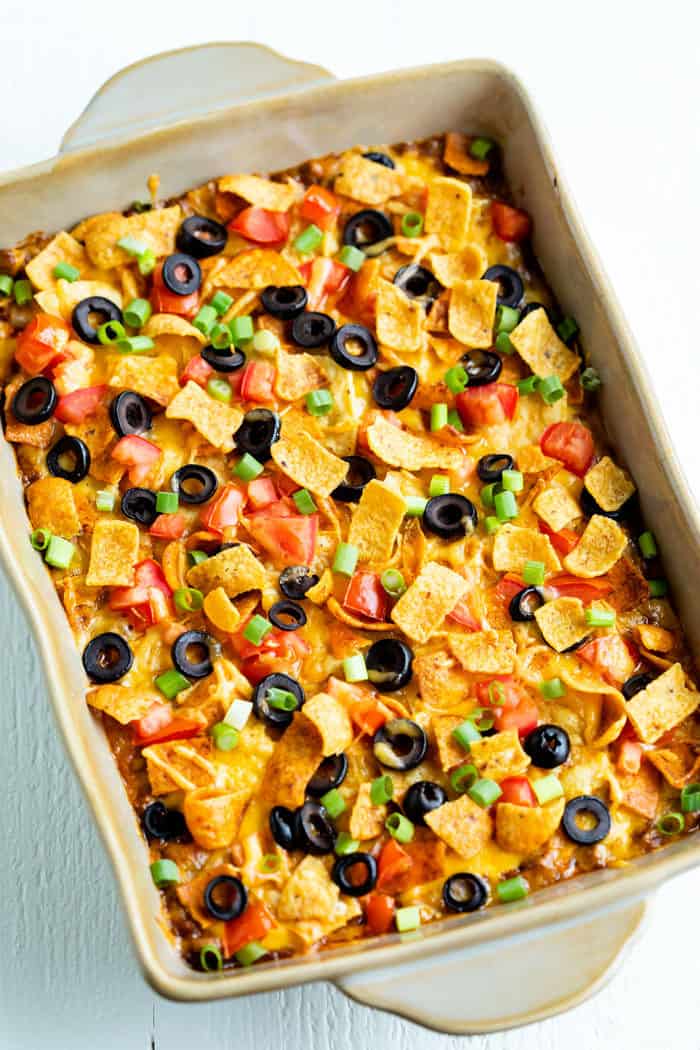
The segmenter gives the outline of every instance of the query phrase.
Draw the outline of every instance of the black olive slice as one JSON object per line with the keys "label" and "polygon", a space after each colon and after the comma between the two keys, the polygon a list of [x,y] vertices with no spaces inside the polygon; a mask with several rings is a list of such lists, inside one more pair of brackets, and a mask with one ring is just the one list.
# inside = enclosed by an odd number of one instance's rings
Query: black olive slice
{"label": "black olive slice", "polygon": [[[608,834],[611,828],[611,819],[607,805],[597,796],[582,795],[570,800],[566,805],[562,819],[562,827],[568,837],[578,845],[593,845],[603,840]],[[595,821],[594,826],[586,828],[580,826],[577,819],[583,813]]]}
{"label": "black olive slice", "polygon": [[94,345],[99,345],[98,328],[104,323],[112,321],[123,324],[123,315],[118,306],[110,300],[101,296],[91,296],[79,302],[73,309],[71,320],[72,326],[81,341]]}
{"label": "black olive slice", "polygon": [[373,463],[363,457],[357,456],[342,457],[348,465],[348,472],[346,478],[331,494],[334,499],[344,502],[355,503],[359,501],[366,485],[377,476]]}
{"label": "black olive slice", "polygon": [[429,781],[420,781],[410,786],[404,797],[403,804],[404,813],[414,824],[423,826],[426,824],[425,815],[447,802],[447,795],[445,791],[439,784]]}
{"label": "black olive slice", "polygon": [[518,272],[509,266],[499,264],[491,267],[484,273],[482,279],[498,283],[500,287],[497,297],[497,304],[514,308],[518,306],[522,300],[524,292],[523,281]]}
{"label": "black olive slice", "polygon": [[366,654],[366,664],[369,679],[380,692],[392,692],[404,687],[412,679],[412,672],[413,652],[405,642],[393,638],[382,638],[372,644]]}
{"label": "black olive slice", "polygon": [[272,838],[278,846],[288,851],[296,848],[296,816],[295,811],[279,805],[271,809],[269,817],[269,825]]}
{"label": "black olive slice", "polygon": [[124,391],[111,401],[109,412],[112,425],[116,433],[121,437],[134,434],[138,435],[150,430],[152,423],[152,413],[144,398],[134,391]]}
{"label": "black olive slice", "polygon": [[383,241],[393,236],[393,226],[389,217],[382,212],[372,209],[364,209],[354,214],[345,225],[343,233],[343,243],[362,249]]}
{"label": "black olive slice", "polygon": [[121,513],[130,520],[145,527],[150,527],[155,521],[158,514],[156,507],[156,493],[148,489],[136,487],[129,489],[123,494],[121,502]]}
{"label": "black olive slice", "polygon": [[[339,366],[352,371],[365,371],[373,367],[376,363],[378,355],[377,345],[374,337],[366,326],[355,324],[345,324],[336,330],[329,343],[329,353]],[[359,353],[353,348],[359,347]]]}
{"label": "black olive slice", "polygon": [[399,411],[407,407],[415,395],[418,387],[418,375],[415,369],[410,366],[405,365],[392,368],[380,373],[375,379],[373,385],[373,396],[376,403],[383,408]]}
{"label": "black olive slice", "polygon": [[234,436],[238,453],[248,453],[263,464],[270,459],[272,444],[279,440],[281,429],[281,422],[278,414],[268,409],[259,408],[248,411]]}
{"label": "black olive slice", "polygon": [[273,316],[283,320],[292,320],[304,312],[308,302],[308,294],[306,289],[300,285],[293,286],[268,286],[261,294],[261,302],[264,309]]}
{"label": "black olive slice", "polygon": [[395,169],[396,165],[392,158],[386,154],[380,151],[376,151],[372,150],[362,154],[364,158],[391,169]]}
{"label": "black olive slice", "polygon": [[107,632],[94,637],[84,649],[82,660],[84,669],[91,680],[100,684],[108,684],[119,680],[129,671],[133,664],[133,654],[127,642],[118,634],[114,632]]}
{"label": "black olive slice", "polygon": [[441,294],[442,287],[433,274],[424,267],[414,264],[408,264],[399,268],[392,281],[410,299],[419,301],[427,307]]}
{"label": "black olive slice", "polygon": [[46,458],[47,467],[51,475],[68,480],[73,483],[79,482],[89,473],[91,460],[90,452],[86,444],[76,437],[66,435],[56,442],[49,451]]}
{"label": "black olive slice", "polygon": [[281,591],[286,597],[296,601],[303,600],[309,590],[319,582],[319,576],[311,571],[310,567],[303,565],[287,566],[279,575],[279,586]]}
{"label": "black olive slice", "polygon": [[649,673],[640,673],[632,676],[624,682],[621,688],[622,693],[625,699],[629,701],[638,693],[647,688],[654,679]]}
{"label": "black olive slice", "polygon": [[142,815],[141,821],[143,829],[148,839],[166,841],[187,836],[188,831],[184,816],[179,810],[167,808],[162,801],[155,801],[147,806]]}
{"label": "black olive slice", "polygon": [[447,909],[454,912],[465,913],[477,911],[485,905],[488,899],[489,891],[488,883],[481,876],[471,873],[464,873],[460,872],[452,875],[444,882],[442,895],[444,904]]}
{"label": "black olive slice", "polygon": [[360,897],[370,892],[376,884],[378,868],[376,859],[370,854],[363,852],[355,852],[339,857],[335,862],[331,871],[331,877],[343,894],[353,897]]}
{"label": "black olive slice", "polygon": [[213,878],[207,885],[204,891],[204,903],[209,913],[216,919],[222,921],[230,921],[240,916],[247,906],[248,900],[247,890],[241,880],[234,876],[226,875],[220,875]]}
{"label": "black olive slice", "polygon": [[11,403],[11,412],[20,423],[31,426],[37,425],[46,421],[53,415],[58,399],[53,383],[47,378],[43,376],[35,376],[24,383],[15,394]]}
{"label": "black olive slice", "polygon": [[294,319],[291,328],[291,337],[294,343],[305,349],[317,349],[327,344],[336,330],[336,322],[329,316],[316,310],[299,313]]}
{"label": "black olive slice", "polygon": [[173,253],[165,259],[162,268],[162,280],[167,289],[176,295],[185,296],[192,294],[199,289],[202,279],[201,269],[196,259],[189,255],[182,253]]}
{"label": "black olive slice", "polygon": [[496,381],[501,374],[502,362],[499,356],[494,352],[477,349],[473,349],[465,353],[460,360],[468,375],[470,387],[485,385]]}
{"label": "black olive slice", "polygon": [[185,632],[178,637],[172,645],[171,654],[173,665],[180,673],[189,678],[198,679],[206,677],[212,673],[213,667],[210,648],[213,640],[206,632],[191,630]]}
{"label": "black olive slice", "polygon": [[246,356],[243,351],[235,347],[231,347],[221,350],[209,345],[203,348],[200,355],[207,364],[216,371],[223,374],[231,374],[241,369],[246,362]]}
{"label": "black olive slice", "polygon": [[307,617],[302,607],[292,600],[284,599],[273,604],[268,611],[268,617],[271,623],[279,629],[286,631],[294,631],[304,626],[307,621]]}
{"label": "black olive slice", "polygon": [[306,790],[309,795],[320,798],[330,790],[339,786],[343,783],[348,771],[348,759],[343,753],[325,757],[306,786]]}
{"label": "black olive slice", "polygon": [[186,464],[175,472],[170,479],[171,490],[177,493],[182,504],[198,505],[208,501],[217,489],[218,483],[216,475],[210,468],[197,464]]}
{"label": "black olive slice", "polygon": [[530,757],[535,766],[545,769],[553,769],[567,761],[570,751],[570,743],[568,735],[562,727],[554,724],[541,724],[527,735],[523,743],[523,748]]}
{"label": "black olive slice", "polygon": [[425,756],[428,744],[426,732],[418,723],[406,718],[395,718],[384,724],[373,736],[373,749],[375,757],[381,766],[401,771],[409,770],[418,766]]}
{"label": "black olive slice", "polygon": [[302,707],[305,699],[304,691],[299,683],[292,677],[283,673],[274,673],[265,677],[255,686],[252,699],[254,712],[257,717],[273,728],[282,729],[288,727],[291,723],[295,712],[273,706],[270,702],[269,690],[276,689],[291,693],[297,700],[296,710]]}
{"label": "black olive slice", "polygon": [[541,591],[537,588],[533,586],[528,586],[513,596],[509,604],[509,614],[511,619],[516,622],[528,622],[534,620],[536,611],[544,604],[545,600]]}
{"label": "black olive slice", "polygon": [[473,503],[463,495],[455,493],[448,493],[428,499],[423,516],[423,527],[441,538],[450,539],[464,536],[473,532],[478,522],[478,517],[476,509]]}
{"label": "black olive slice", "polygon": [[477,464],[477,473],[480,480],[486,483],[500,482],[503,471],[513,469],[514,465],[514,459],[510,455],[503,453],[497,453],[484,456],[480,458]]}
{"label": "black olive slice", "polygon": [[228,236],[225,226],[207,217],[200,215],[193,215],[186,218],[180,226],[176,239],[176,244],[179,251],[197,259],[207,258],[219,253],[225,248]]}
{"label": "black olive slice", "polygon": [[316,801],[306,801],[296,812],[296,839],[300,848],[313,855],[323,855],[331,853],[335,847],[336,833],[325,809],[321,803]]}

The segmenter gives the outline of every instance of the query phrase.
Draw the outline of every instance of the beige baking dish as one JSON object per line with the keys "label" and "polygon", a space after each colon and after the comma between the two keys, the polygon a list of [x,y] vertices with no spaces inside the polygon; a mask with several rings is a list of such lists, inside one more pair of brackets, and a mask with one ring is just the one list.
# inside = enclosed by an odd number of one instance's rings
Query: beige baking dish
{"label": "beige baking dish", "polygon": [[[30,230],[66,228],[87,214],[117,208],[143,196],[148,175],[160,172],[162,196],[174,195],[212,176],[236,170],[273,170],[358,143],[395,142],[459,127],[494,135],[503,142],[507,172],[517,200],[534,216],[536,252],[563,307],[578,319],[591,360],[603,376],[602,406],[612,441],[636,475],[646,519],[664,546],[668,571],[693,649],[700,644],[697,567],[700,563],[700,520],[678,466],[631,337],[555,165],[547,137],[522,86],[510,72],[490,61],[470,60],[339,83],[321,68],[298,63],[253,44],[216,44],[158,56],[124,70],[105,85],[65,137],[58,158],[0,177],[0,243],[7,246]],[[447,1032],[485,1032],[543,1018],[581,1001],[603,982],[640,925],[648,896],[661,880],[700,862],[699,846],[692,837],[619,870],[596,873],[475,916],[437,923],[416,936],[387,935],[375,942],[217,976],[197,974],[185,967],[160,927],[158,895],[149,879],[146,851],[103,734],[84,703],[85,679],[70,631],[48,575],[26,540],[29,529],[11,447],[0,440],[0,536],[3,565],[33,626],[57,723],[113,864],[139,961],[148,980],[162,994],[179,1000],[198,1001],[252,993],[320,979],[333,980],[347,995]]]}

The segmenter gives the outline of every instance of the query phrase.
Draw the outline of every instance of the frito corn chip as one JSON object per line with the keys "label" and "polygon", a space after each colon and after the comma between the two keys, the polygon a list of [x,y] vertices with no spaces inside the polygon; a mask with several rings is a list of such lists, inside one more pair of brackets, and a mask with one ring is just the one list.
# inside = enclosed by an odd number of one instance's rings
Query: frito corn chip
{"label": "frito corn chip", "polygon": [[413,665],[414,674],[418,684],[419,693],[425,705],[434,709],[448,710],[463,702],[469,693],[469,679],[460,665],[444,649],[433,653],[424,653],[415,657]]}
{"label": "frito corn chip", "polygon": [[351,837],[360,841],[374,838],[382,834],[387,813],[387,806],[382,804],[376,805],[371,800],[371,781],[360,784],[356,798],[351,811],[349,829]]}
{"label": "frito corn chip", "polygon": [[472,205],[472,194],[470,186],[466,183],[453,178],[437,177],[428,182],[428,200],[425,215],[424,225],[426,233],[437,234],[444,249],[448,252],[458,252],[469,243],[469,233]]}
{"label": "frito corn chip", "polygon": [[645,752],[645,756],[659,771],[671,786],[680,789],[688,784],[697,782],[700,775],[700,750],[696,743],[671,743],[665,748],[649,750]]}
{"label": "frito corn chip", "polygon": [[224,587],[220,585],[206,593],[203,603],[203,611],[208,620],[218,629],[226,633],[234,633],[238,628],[241,618],[237,608],[231,601]]}
{"label": "frito corn chip", "polygon": [[467,590],[467,581],[455,572],[435,562],[428,562],[398,601],[391,612],[391,618],[408,637],[419,643],[425,642],[436,631],[440,628],[445,617],[454,607]]}
{"label": "frito corn chip", "polygon": [[70,539],[81,532],[81,525],[76,506],[73,484],[66,479],[48,476],[32,483],[26,490],[29,517],[34,529],[46,529],[59,536]]}
{"label": "frito corn chip", "polygon": [[321,575],[318,582],[306,592],[305,598],[317,605],[323,605],[333,592],[333,576],[331,570],[326,568]]}
{"label": "frito corn chip", "polygon": [[158,698],[154,691],[126,687],[122,685],[107,684],[88,691],[87,700],[92,709],[104,712],[123,725],[143,717]]}
{"label": "frito corn chip", "polygon": [[245,808],[250,798],[250,792],[235,792],[223,787],[206,785],[187,792],[184,800],[183,811],[187,827],[197,845],[206,850],[221,850],[230,846],[237,834]]}
{"label": "frito corn chip", "polygon": [[300,486],[322,496],[329,496],[332,492],[344,479],[347,473],[347,462],[329,452],[314,438],[294,427],[290,433],[285,431],[285,426],[283,422],[281,438],[272,445],[271,457],[281,470]]}
{"label": "frito corn chip", "polygon": [[685,719],[697,708],[700,701],[700,693],[688,686],[683,668],[680,663],[675,663],[643,690],[636,694],[626,705],[627,714],[640,739],[646,743],[653,743]]}
{"label": "frito corn chip", "polygon": [[591,631],[586,622],[584,607],[580,599],[571,597],[560,597],[551,601],[547,602],[535,611],[535,619],[546,642],[558,652],[562,652],[583,639]]}
{"label": "frito corn chip", "polygon": [[496,282],[480,280],[461,280],[454,284],[450,295],[448,321],[450,334],[469,348],[489,348],[493,341],[493,328],[499,287]]}
{"label": "frito corn chip", "polygon": [[365,487],[349,528],[348,542],[358,548],[360,561],[379,563],[388,561],[393,552],[396,539],[406,511],[406,505],[402,497],[382,482],[373,479]]}
{"label": "frito corn chip", "polygon": [[572,520],[581,517],[582,512],[577,502],[565,486],[552,481],[534,500],[532,506],[537,514],[554,532],[558,532],[569,524]]}
{"label": "frito corn chip", "polygon": [[276,212],[287,212],[298,196],[298,190],[288,183],[275,182],[261,177],[245,174],[224,176],[218,180],[218,188],[220,192],[234,194],[252,205]]}
{"label": "frito corn chip", "polygon": [[54,274],[55,265],[63,262],[73,266],[77,269],[83,279],[92,274],[92,267],[87,259],[83,245],[68,233],[61,231],[26,265],[26,274],[34,287],[40,290],[55,289],[59,279]]}
{"label": "frito corn chip", "polygon": [[175,360],[167,355],[159,355],[156,359],[134,355],[111,355],[108,364],[108,386],[134,391],[162,405],[166,405],[177,393],[180,389],[177,376],[177,366]]}
{"label": "frito corn chip", "polygon": [[465,453],[458,447],[443,444],[431,436],[411,433],[392,424],[383,415],[377,415],[376,419],[367,429],[366,435],[370,450],[387,465],[413,471],[425,468],[438,468],[457,471],[465,464]]}
{"label": "frito corn chip", "polygon": [[577,546],[563,560],[564,568],[572,574],[585,578],[593,578],[604,574],[612,568],[621,556],[627,545],[627,538],[623,530],[612,520],[601,515],[594,515],[589,521]]}
{"label": "frito corn chip", "polygon": [[122,305],[122,299],[121,292],[112,284],[99,280],[77,280],[73,282],[61,280],[57,283],[55,293],[57,297],[60,316],[70,323],[75,306],[84,299],[95,296],[105,297],[121,309]]}
{"label": "frito corn chip", "polygon": [[495,534],[493,550],[493,566],[496,571],[521,573],[527,560],[543,562],[547,573],[559,571],[561,567],[558,557],[547,536],[533,529],[505,524]]}
{"label": "frito corn chip", "polygon": [[207,594],[217,588],[223,588],[229,599],[248,591],[261,589],[265,586],[266,574],[264,567],[245,544],[225,549],[189,569],[187,576],[187,584]]}
{"label": "frito corn chip", "polygon": [[394,631],[393,625],[388,622],[365,619],[358,615],[355,615],[345,610],[332,594],[327,599],[326,605],[328,613],[334,617],[339,621],[346,624],[351,627],[377,633]]}
{"label": "frito corn chip", "polygon": [[173,336],[183,339],[193,339],[200,345],[205,346],[209,340],[204,335],[184,318],[174,314],[162,313],[151,316],[140,333],[155,340],[163,336]]}
{"label": "frito corn chip", "polygon": [[266,766],[260,790],[260,798],[269,805],[284,805],[290,808],[301,806],[305,800],[306,786],[318,767],[323,757],[323,744],[321,734],[314,723],[307,719],[302,720],[297,713],[290,725],[276,745],[273,753]]}
{"label": "frito corn chip", "polygon": [[414,300],[410,300],[396,285],[384,279],[379,279],[377,287],[376,310],[376,330],[379,343],[391,348],[405,352],[414,352],[421,348],[423,340],[423,310],[420,304]]}
{"label": "frito corn chip", "polygon": [[309,353],[291,353],[280,347],[277,351],[276,358],[276,374],[274,386],[274,392],[281,400],[295,401],[303,397],[311,391],[323,385],[326,381],[325,374],[317,362]]}
{"label": "frito corn chip", "polygon": [[517,453],[517,459],[518,469],[526,474],[537,474],[546,472],[553,468],[560,469],[561,465],[558,461],[550,457],[544,455],[539,445],[528,445],[519,449]]}
{"label": "frito corn chip", "polygon": [[596,502],[604,511],[609,512],[617,511],[636,491],[634,483],[627,472],[615,464],[609,456],[605,456],[589,470],[584,477],[584,485]]}
{"label": "frito corn chip", "polygon": [[89,258],[98,267],[106,269],[133,262],[133,258],[116,243],[125,236],[129,236],[149,249],[158,257],[166,256],[175,252],[175,239],[182,217],[181,206],[175,205],[167,208],[151,210],[125,218],[121,215],[109,214],[94,217],[84,230],[85,246]]}
{"label": "frito corn chip", "polygon": [[635,633],[639,642],[646,649],[658,653],[667,653],[673,650],[676,644],[676,639],[674,633],[666,629],[652,624],[638,624],[635,628]]}
{"label": "frito corn chip", "polygon": [[243,420],[243,412],[238,408],[212,398],[196,383],[190,380],[169,403],[165,413],[167,418],[183,419],[189,421],[195,428],[212,446],[225,452],[230,452],[234,446],[234,434]]}
{"label": "frito corn chip", "polygon": [[339,888],[331,879],[327,869],[320,857],[306,856],[298,865],[283,887],[277,906],[278,917],[286,922],[313,920],[327,921],[329,916],[332,915],[339,898]]}
{"label": "frito corn chip", "polygon": [[211,741],[207,736],[155,744],[143,749],[142,753],[147,763],[147,771],[152,793],[156,795],[168,794],[173,791],[182,790],[189,792],[198,787],[209,787],[215,784],[217,773],[216,764],[212,761],[213,749]]}
{"label": "frito corn chip", "polygon": [[564,383],[575,373],[581,363],[579,357],[562,342],[550,324],[546,311],[542,308],[532,312],[516,326],[510,334],[511,343],[535,375],[543,377],[555,375]]}
{"label": "frito corn chip", "polygon": [[489,159],[482,160],[472,156],[470,149],[474,139],[462,133],[456,132],[448,132],[445,136],[443,159],[446,165],[462,174],[482,176],[489,172]]}
{"label": "frito corn chip", "polygon": [[135,523],[113,520],[98,520],[95,525],[91,540],[90,561],[86,579],[87,586],[129,586],[134,582],[134,565],[138,559],[139,541],[139,530]]}
{"label": "frito corn chip", "polygon": [[214,288],[248,289],[261,290],[269,285],[282,286],[298,285],[302,283],[301,277],[297,269],[277,252],[269,249],[251,249],[235,256],[213,275],[211,283]]}
{"label": "frito corn chip", "polygon": [[340,170],[334,181],[334,189],[336,193],[366,204],[375,205],[384,203],[393,197],[398,196],[404,191],[406,179],[400,172],[369,160],[357,153],[347,152],[341,159]]}
{"label": "frito corn chip", "polygon": [[471,673],[498,674],[510,674],[513,670],[516,651],[514,638],[511,630],[502,630],[498,631],[490,629],[471,633],[452,633],[447,636],[450,650],[464,668]]}
{"label": "frito corn chip", "polygon": [[482,808],[465,794],[454,801],[448,802],[426,814],[424,819],[437,836],[464,859],[468,859],[480,851],[491,838],[492,828],[492,820],[487,810]]}
{"label": "frito corn chip", "polygon": [[488,261],[485,251],[478,243],[468,244],[459,251],[446,254],[432,253],[428,256],[431,269],[438,281],[446,288],[453,288],[458,282],[478,280],[487,269]]}
{"label": "frito corn chip", "polygon": [[475,765],[480,777],[500,781],[510,776],[518,775],[524,772],[530,764],[530,759],[521,746],[517,729],[508,729],[473,742],[470,746],[469,761]]}
{"label": "frito corn chip", "polygon": [[353,736],[352,726],[346,709],[342,703],[329,694],[322,692],[307,700],[300,713],[297,717],[305,722],[309,722],[316,728],[321,740],[323,756],[342,753],[350,746]]}
{"label": "frito corn chip", "polygon": [[559,826],[564,811],[566,799],[558,798],[544,806],[529,807],[506,802],[500,803],[496,809],[496,840],[502,849],[527,856],[539,850],[552,836]]}
{"label": "frito corn chip", "polygon": [[431,725],[441,767],[444,772],[448,772],[462,764],[468,761],[467,752],[456,740],[453,735],[454,730],[465,721],[465,714],[445,714],[443,715],[433,715],[431,719]]}

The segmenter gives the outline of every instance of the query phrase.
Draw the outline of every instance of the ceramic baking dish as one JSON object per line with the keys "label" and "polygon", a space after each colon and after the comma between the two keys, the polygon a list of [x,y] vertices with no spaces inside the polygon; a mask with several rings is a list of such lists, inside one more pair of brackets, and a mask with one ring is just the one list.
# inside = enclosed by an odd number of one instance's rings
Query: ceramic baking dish
{"label": "ceramic baking dish", "polygon": [[[164,198],[233,170],[272,171],[358,143],[396,142],[460,128],[495,136],[503,143],[506,171],[517,202],[534,216],[534,248],[564,311],[577,317],[590,358],[604,380],[600,401],[612,442],[636,476],[645,518],[667,553],[666,568],[694,651],[700,644],[700,607],[697,603],[700,521],[671,448],[632,339],[560,177],[546,135],[522,86],[509,71],[490,61],[470,60],[339,83],[319,67],[293,62],[254,44],[216,44],[158,56],[125,70],[106,83],[64,139],[58,158],[0,178],[0,244],[9,245],[32,229],[66,229],[89,213],[121,208],[144,193],[147,176],[158,171]],[[0,541],[3,565],[32,624],[57,722],[113,864],[137,954],[146,977],[159,992],[174,999],[196,1001],[247,994],[327,978],[356,1000],[398,1013],[445,1032],[484,1032],[542,1018],[580,1001],[601,984],[640,925],[648,895],[661,880],[700,862],[700,850],[693,836],[619,870],[599,872],[537,893],[522,902],[431,925],[416,935],[388,935],[375,941],[220,975],[194,973],[184,965],[160,926],[159,898],[149,876],[146,850],[105,738],[84,702],[85,679],[70,630],[50,579],[26,539],[29,529],[11,447],[0,441]]]}

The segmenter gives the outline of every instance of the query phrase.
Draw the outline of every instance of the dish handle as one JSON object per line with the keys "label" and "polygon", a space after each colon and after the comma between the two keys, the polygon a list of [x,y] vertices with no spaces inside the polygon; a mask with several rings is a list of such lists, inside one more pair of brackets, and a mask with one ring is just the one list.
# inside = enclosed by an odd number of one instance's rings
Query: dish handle
{"label": "dish handle", "polygon": [[605,911],[589,920],[569,922],[543,932],[537,931],[492,943],[433,956],[429,959],[350,975],[336,979],[336,986],[351,998],[363,1004],[389,1011],[446,1034],[479,1034],[493,1032],[541,1020],[575,1006],[596,992],[612,975],[645,917],[648,903],[643,900]]}
{"label": "dish handle", "polygon": [[335,79],[331,73],[321,67],[288,58],[264,46],[250,42],[224,42],[200,45],[154,55],[126,67],[106,81],[98,90],[83,112],[65,134],[60,147],[60,153],[72,152],[101,143],[144,132],[181,120],[190,119],[239,103],[306,89]]}

